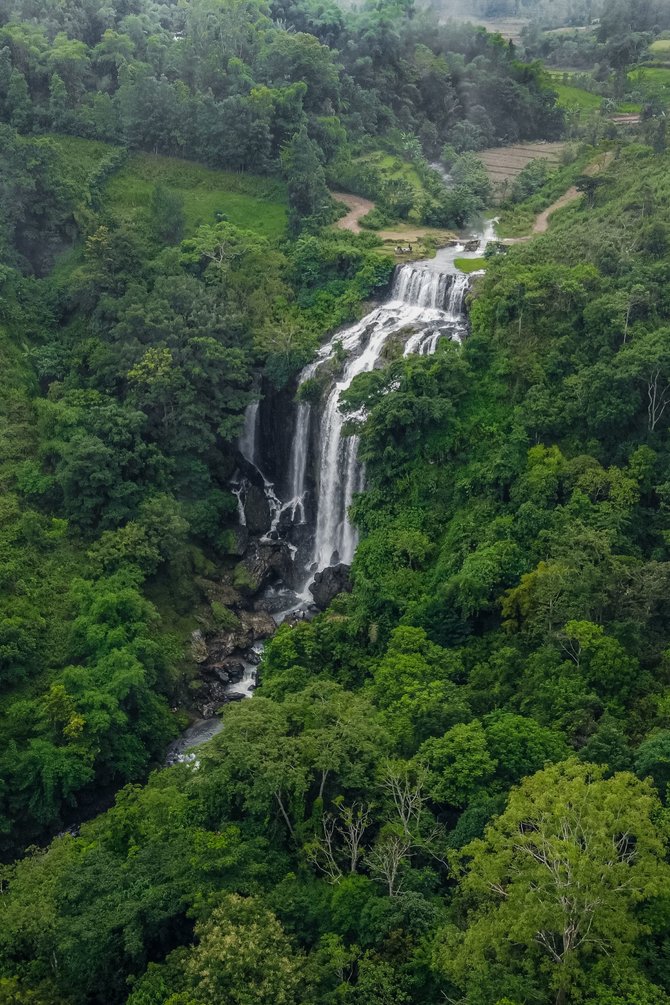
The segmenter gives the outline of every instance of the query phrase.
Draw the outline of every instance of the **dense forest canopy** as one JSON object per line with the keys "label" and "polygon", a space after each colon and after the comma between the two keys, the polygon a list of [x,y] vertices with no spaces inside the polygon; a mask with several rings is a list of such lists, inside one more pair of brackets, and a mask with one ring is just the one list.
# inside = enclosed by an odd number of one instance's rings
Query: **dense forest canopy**
{"label": "dense forest canopy", "polygon": [[23,132],[48,128],[164,153],[188,155],[216,167],[273,171],[282,146],[301,128],[307,128],[327,161],[342,153],[343,142],[383,135],[394,127],[420,135],[427,151],[436,152],[447,140],[449,131],[463,117],[485,122],[491,140],[556,134],[561,122],[532,68],[518,64],[500,41],[468,27],[440,26],[409,3],[371,4],[346,17],[335,4],[249,2],[232,4],[229,0],[197,0],[187,5],[129,4],[39,5],[11,0],[0,14],[0,115]]}
{"label": "dense forest canopy", "polygon": [[[222,731],[188,760],[165,767],[165,750],[197,706],[206,640],[242,631],[238,597],[253,593],[234,484],[245,411],[263,395],[290,414],[299,373],[326,337],[363,316],[366,302],[386,296],[396,262],[379,234],[460,226],[491,205],[492,187],[474,152],[492,144],[563,137],[567,122],[544,68],[499,36],[401,2],[370,2],[350,10],[319,0],[199,0],[164,4],[143,0],[5,0],[0,18],[0,860],[0,1005],[583,1005],[669,1005],[670,563],[670,159],[662,107],[644,107],[637,133],[602,116],[581,131],[592,142],[551,170],[534,162],[518,176],[502,209],[501,232],[569,195],[542,235],[489,247],[468,295],[469,327],[462,345],[443,338],[433,355],[404,355],[397,345],[342,393],[347,435],[356,433],[367,482],[350,509],[361,538],[351,569],[352,587],[312,619],[282,626],[265,647],[257,696],[224,707]],[[469,5],[471,16],[531,16],[539,27],[600,18],[588,43],[605,56],[603,73],[627,79],[633,61],[667,24],[666,3],[526,3]],[[362,233],[335,228],[334,186],[376,202]],[[304,405],[324,390],[314,381],[302,387]],[[524,44],[534,55],[545,42],[529,33]],[[336,379],[342,345],[324,375]]]}

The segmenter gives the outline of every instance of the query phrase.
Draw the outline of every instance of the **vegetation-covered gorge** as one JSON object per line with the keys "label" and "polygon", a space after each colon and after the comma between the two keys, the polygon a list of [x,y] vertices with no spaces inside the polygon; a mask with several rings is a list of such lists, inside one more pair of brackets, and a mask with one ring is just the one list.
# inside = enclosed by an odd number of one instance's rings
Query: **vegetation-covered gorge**
{"label": "vegetation-covered gorge", "polygon": [[665,948],[670,875],[666,861],[667,711],[667,514],[668,448],[667,157],[635,144],[621,151],[590,192],[556,216],[548,234],[495,257],[477,287],[471,310],[472,333],[461,350],[444,343],[433,357],[400,359],[357,380],[346,396],[352,415],[364,404],[369,416],[359,429],[369,482],[353,513],[364,534],[353,567],[354,591],[312,622],[281,629],[266,650],[262,689],[254,700],[226,709],[224,731],[190,764],[156,772],[145,787],[126,787],[109,812],[7,870],[1,943],[6,993],[17,1001],[209,1003],[213,1001],[435,1003],[447,997],[480,1003],[534,1002],[661,1003],[668,999]]}
{"label": "vegetation-covered gorge", "polygon": [[[0,1004],[32,1005],[435,1005],[446,1000],[472,1005],[663,1005],[670,1002],[668,824],[670,372],[670,160],[661,143],[614,142],[602,172],[578,178],[580,196],[554,215],[548,233],[515,247],[495,246],[470,296],[470,330],[461,347],[443,339],[433,356],[400,357],[399,345],[348,387],[343,404],[366,466],[367,486],[351,510],[362,537],[352,568],[353,589],[310,622],[280,628],[264,652],[262,686],[253,700],[225,707],[223,730],[188,763],[156,769],[198,691],[190,633],[241,632],[229,585],[248,592],[232,478],[245,408],[261,393],[292,405],[296,376],[322,341],[388,286],[392,266],[375,236],[335,231],[327,184],[378,185],[386,214],[456,223],[457,201],[424,164],[448,145],[461,157],[456,181],[476,196],[483,175],[468,153],[482,143],[559,134],[564,121],[540,66],[519,62],[514,48],[471,27],[440,25],[410,5],[380,4],[347,14],[329,5],[117,2],[11,0],[0,12],[0,851]],[[526,176],[519,187],[520,215],[551,200],[557,180]],[[75,833],[52,834],[88,816]]]}
{"label": "vegetation-covered gorge", "polygon": [[[190,703],[187,686],[194,669],[183,643],[200,616],[211,631],[224,615],[211,607],[196,583],[235,558],[236,501],[229,487],[244,408],[252,398],[252,372],[263,365],[269,385],[281,387],[312,352],[324,325],[340,323],[354,315],[362,298],[387,281],[391,265],[367,248],[374,240],[338,234],[302,238],[288,246],[262,235],[268,212],[274,212],[282,191],[251,180],[235,205],[261,233],[225,221],[197,224],[190,215],[193,196],[180,197],[177,189],[153,183],[143,207],[135,204],[130,187],[144,166],[124,168],[117,152],[81,141],[23,137],[3,125],[3,208],[6,265],[3,272],[3,573],[2,666],[3,701],[3,839],[12,850],[67,819],[71,809],[113,786],[142,777],[183,721],[170,714],[167,702]],[[60,263],[53,274],[37,280],[20,272],[47,273],[57,255]],[[110,164],[124,173],[100,182]],[[179,165],[164,165],[167,182]],[[300,265],[309,253],[309,275]]]}
{"label": "vegetation-covered gorge", "polygon": [[[229,630],[233,620],[217,582],[240,559],[237,504],[230,485],[244,409],[259,393],[291,396],[292,380],[326,333],[359,315],[362,302],[387,285],[392,266],[374,237],[327,230],[335,214],[326,185],[388,137],[408,134],[399,155],[410,182],[391,180],[386,194],[394,213],[454,217],[455,204],[408,133],[422,131],[426,156],[473,114],[499,138],[517,122],[530,136],[561,125],[561,117],[536,68],[522,66],[504,46],[471,28],[442,29],[428,16],[391,3],[346,19],[339,9],[217,2],[92,4],[85,2],[36,5],[17,0],[0,11],[0,231],[3,358],[3,561],[0,640],[2,845],[7,856],[64,826],[121,784],[143,778],[185,720],[168,709],[193,704],[194,654],[185,643],[193,629]],[[450,97],[439,114],[431,105],[436,86]],[[207,167],[164,155],[198,157]]]}

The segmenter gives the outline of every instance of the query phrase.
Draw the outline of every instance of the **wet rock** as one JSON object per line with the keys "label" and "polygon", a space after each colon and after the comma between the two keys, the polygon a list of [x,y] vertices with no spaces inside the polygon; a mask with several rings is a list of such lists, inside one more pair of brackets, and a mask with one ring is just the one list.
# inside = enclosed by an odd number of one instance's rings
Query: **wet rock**
{"label": "wet rock", "polygon": [[350,566],[341,563],[335,566],[331,566],[316,574],[314,582],[309,588],[313,596],[315,605],[323,611],[337,595],[344,592],[351,592],[352,586],[350,576]]}
{"label": "wet rock", "polygon": [[229,660],[224,665],[224,672],[226,673],[229,682],[236,683],[240,681],[243,677],[245,672],[245,667],[243,663],[237,660]]}
{"label": "wet rock", "polygon": [[[292,528],[294,521],[294,514],[289,506],[281,511],[277,525],[277,529],[280,535],[285,534]],[[300,511],[298,510],[297,516],[300,517]]]}
{"label": "wet rock", "polygon": [[281,541],[252,541],[242,561],[234,569],[233,586],[245,597],[253,597],[264,587],[275,580],[288,578],[291,570],[291,558],[287,545]]}
{"label": "wet rock", "polygon": [[208,658],[208,648],[203,635],[202,631],[198,629],[193,632],[191,636],[191,656],[194,661],[199,664],[205,663]]}
{"label": "wet rock", "polygon": [[479,239],[469,241],[464,244],[464,252],[469,253],[476,252],[478,249],[480,244]]}
{"label": "wet rock", "polygon": [[240,593],[236,590],[228,579],[214,580],[208,579],[204,577],[199,577],[195,580],[198,586],[210,602],[214,601],[221,604],[226,607],[233,608],[240,606],[242,599]]}
{"label": "wet rock", "polygon": [[199,662],[208,664],[205,669],[218,667],[231,674],[231,667],[235,668],[234,673],[240,666],[244,669],[239,659],[231,661],[227,658],[233,654],[242,652],[246,660],[246,651],[250,649],[255,642],[271,637],[277,631],[277,624],[269,613],[265,609],[256,611],[242,611],[239,616],[239,626],[233,630],[221,632],[209,638],[207,645],[207,656]]}
{"label": "wet rock", "polygon": [[217,664],[212,664],[207,667],[207,671],[215,675],[222,684],[227,685],[230,683],[230,678],[228,673],[224,664],[216,663]]}
{"label": "wet rock", "polygon": [[247,530],[252,534],[265,534],[271,526],[271,510],[265,493],[258,485],[250,484],[244,503],[244,510]]}
{"label": "wet rock", "polygon": [[236,556],[243,556],[247,549],[249,542],[249,531],[247,527],[243,526],[238,526],[229,531],[227,536],[226,547],[226,552],[231,555]]}
{"label": "wet rock", "polygon": [[214,677],[221,683],[225,685],[239,682],[245,674],[245,666],[240,660],[233,659],[222,662],[208,664],[204,669],[207,674]]}
{"label": "wet rock", "polygon": [[264,609],[253,611],[245,611],[241,613],[240,618],[243,627],[246,631],[251,633],[252,637],[250,645],[259,640],[268,638],[275,634],[277,629],[277,625],[274,619],[268,611]]}

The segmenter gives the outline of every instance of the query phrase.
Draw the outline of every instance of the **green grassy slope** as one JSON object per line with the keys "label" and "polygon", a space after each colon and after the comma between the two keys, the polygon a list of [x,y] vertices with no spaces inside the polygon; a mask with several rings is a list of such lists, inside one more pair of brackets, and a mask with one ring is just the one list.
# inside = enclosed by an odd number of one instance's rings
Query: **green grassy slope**
{"label": "green grassy slope", "polygon": [[[242,175],[210,169],[190,161],[143,153],[131,155],[105,184],[104,203],[117,219],[132,223],[144,212],[153,188],[158,185],[183,196],[187,235],[191,233],[202,223],[212,222],[216,213],[222,213],[235,225],[258,232],[269,238],[281,237],[285,229],[287,200],[285,186],[278,180],[246,174]],[[119,150],[110,144],[54,134],[47,139],[56,146],[67,164],[70,177],[83,187],[103,161]]]}
{"label": "green grassy slope", "polygon": [[216,213],[223,213],[234,225],[257,232],[271,239],[278,238],[283,234],[286,222],[286,193],[282,184],[275,180],[248,175],[240,175],[213,170],[191,162],[143,153],[132,156],[125,167],[110,180],[107,189],[108,205],[118,219],[132,222],[144,209],[154,187],[160,185],[183,196],[187,235],[191,233],[201,224],[212,222]]}

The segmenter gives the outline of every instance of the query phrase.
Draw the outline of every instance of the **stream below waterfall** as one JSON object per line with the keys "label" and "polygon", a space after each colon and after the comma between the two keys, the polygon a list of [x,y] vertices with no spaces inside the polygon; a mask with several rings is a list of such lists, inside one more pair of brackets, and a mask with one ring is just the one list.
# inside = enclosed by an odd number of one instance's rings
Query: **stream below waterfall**
{"label": "stream below waterfall", "polygon": [[[247,528],[251,495],[260,490],[266,499],[267,525],[259,540],[269,546],[287,549],[291,579],[269,587],[255,603],[270,612],[276,624],[313,613],[317,585],[327,574],[337,583],[348,572],[359,538],[347,515],[354,496],[365,487],[365,470],[358,458],[358,436],[343,434],[345,419],[339,408],[340,398],[358,375],[382,366],[385,350],[394,340],[403,342],[403,355],[432,355],[444,338],[460,342],[467,333],[466,296],[471,278],[455,267],[456,258],[479,258],[495,235],[495,221],[487,221],[480,231],[438,252],[433,259],[397,266],[388,299],[351,327],[335,333],[299,375],[297,397],[286,423],[291,432],[287,471],[274,473],[274,457],[267,456],[261,434],[263,402],[260,398],[248,406],[239,446],[241,464],[231,486],[237,498],[240,527]],[[197,721],[169,748],[167,763],[196,759],[186,752],[213,737],[222,727],[221,718],[215,716]],[[245,670],[240,680],[225,688],[228,701],[252,696],[257,680],[257,668],[265,643],[258,641],[236,657]],[[317,402],[311,394],[301,400],[299,388],[323,378],[324,386]]]}

